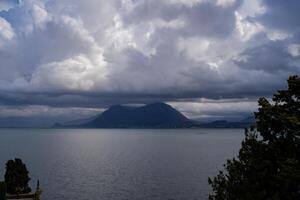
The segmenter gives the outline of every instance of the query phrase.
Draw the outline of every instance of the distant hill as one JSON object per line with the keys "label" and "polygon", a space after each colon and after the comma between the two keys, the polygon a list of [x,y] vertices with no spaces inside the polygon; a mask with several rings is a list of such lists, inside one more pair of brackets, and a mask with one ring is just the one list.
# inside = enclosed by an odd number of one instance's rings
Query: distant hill
{"label": "distant hill", "polygon": [[240,122],[254,124],[256,120],[254,114],[253,114],[251,115],[250,115],[242,119]]}
{"label": "distant hill", "polygon": [[56,123],[55,122],[54,127],[58,128],[61,127],[76,127],[83,124],[87,123],[97,118],[100,115],[95,115],[97,116],[88,117],[90,118],[78,119],[69,121],[62,123]]}
{"label": "distant hill", "polygon": [[255,124],[255,122],[253,121],[245,121],[231,122],[224,120],[218,120],[216,121],[215,121],[207,123],[197,123],[197,127],[202,128],[247,128]]}
{"label": "distant hill", "polygon": [[92,128],[188,128],[193,126],[193,123],[181,113],[169,105],[164,103],[155,103],[147,105],[140,107],[132,107],[119,105],[115,105],[111,107],[98,116],[94,119],[86,123],[81,124],[77,127]]}
{"label": "distant hill", "polygon": [[193,122],[195,127],[202,128],[248,128],[256,124],[254,114],[249,114],[242,118],[235,121],[223,120],[216,120],[209,122],[203,122],[195,120]]}

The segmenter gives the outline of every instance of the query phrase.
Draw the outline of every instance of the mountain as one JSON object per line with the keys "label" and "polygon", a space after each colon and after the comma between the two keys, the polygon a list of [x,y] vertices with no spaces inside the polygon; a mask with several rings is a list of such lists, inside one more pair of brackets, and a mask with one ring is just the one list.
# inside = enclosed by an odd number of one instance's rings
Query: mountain
{"label": "mountain", "polygon": [[164,103],[154,103],[139,107],[133,107],[118,105],[111,106],[111,107],[102,113],[92,117],[85,119],[74,120],[60,124],[61,123],[57,123],[52,127],[57,128],[192,128],[245,128],[255,124],[254,116],[250,115],[240,120],[235,122],[223,120],[218,120],[210,122],[201,122],[189,119],[182,114],[178,111],[169,105]]}
{"label": "mountain", "polygon": [[188,128],[193,126],[192,120],[191,121],[178,111],[169,105],[164,103],[154,103],[139,107],[131,107],[127,106],[117,105],[112,106],[100,115],[88,122],[77,125],[77,127],[88,128]]}

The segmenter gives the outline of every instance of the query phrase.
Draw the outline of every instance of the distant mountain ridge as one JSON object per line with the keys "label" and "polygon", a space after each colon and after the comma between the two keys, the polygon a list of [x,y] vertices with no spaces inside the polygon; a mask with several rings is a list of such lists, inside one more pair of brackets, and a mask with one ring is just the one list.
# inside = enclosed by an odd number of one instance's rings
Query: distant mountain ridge
{"label": "distant mountain ridge", "polygon": [[195,125],[200,128],[247,128],[255,124],[255,121],[243,121],[231,122],[224,120],[218,120],[214,121],[206,123],[200,123],[194,122],[198,125]]}
{"label": "distant mountain ridge", "polygon": [[54,127],[61,128],[193,128],[243,128],[248,127],[255,123],[249,117],[245,120],[238,122],[230,122],[223,120],[219,120],[211,122],[203,123],[195,121],[189,119],[181,113],[171,106],[167,104],[159,102],[150,104],[140,107],[134,107],[119,105],[114,105],[112,106],[102,113],[93,117],[87,119],[75,120],[61,124],[55,124]]}

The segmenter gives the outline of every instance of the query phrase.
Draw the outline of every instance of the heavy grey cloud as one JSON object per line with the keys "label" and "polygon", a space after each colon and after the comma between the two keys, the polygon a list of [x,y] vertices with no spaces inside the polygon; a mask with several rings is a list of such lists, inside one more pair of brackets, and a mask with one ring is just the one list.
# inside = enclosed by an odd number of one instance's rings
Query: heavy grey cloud
{"label": "heavy grey cloud", "polygon": [[[181,102],[188,98],[193,99],[203,98],[214,99],[239,99],[250,98],[252,103],[258,96],[268,96],[278,89],[283,88],[289,75],[299,74],[300,66],[300,28],[298,11],[300,7],[298,1],[279,1],[257,0],[253,1],[231,0],[155,0],[151,1],[119,0],[108,1],[90,0],[76,2],[69,0],[64,1],[54,0],[26,0],[0,3],[0,105],[12,107],[17,106],[40,106],[64,108],[69,107],[86,108],[104,108],[112,104],[122,103],[131,104],[158,101]],[[239,107],[242,113],[253,110],[245,102]],[[211,106],[210,114],[220,115],[222,108],[218,114],[214,112],[215,107]],[[234,104],[228,103],[223,108],[230,106],[234,109]],[[179,109],[185,106],[181,103]]]}
{"label": "heavy grey cloud", "polygon": [[268,73],[282,73],[287,76],[290,72],[294,72],[298,75],[300,71],[299,65],[300,57],[298,53],[298,45],[294,46],[293,44],[289,46],[284,44],[284,42],[280,41],[271,41],[267,43],[253,48],[247,49],[243,52],[236,58],[235,63],[242,68],[250,70],[259,70],[264,71]]}
{"label": "heavy grey cloud", "polygon": [[198,36],[202,35],[208,37],[225,37],[231,34],[235,28],[235,16],[234,11],[240,6],[241,2],[240,0],[234,1],[194,1],[194,3],[189,3],[189,1],[177,1],[159,1],[156,0],[152,1],[137,1],[133,8],[126,12],[126,11],[122,13],[122,19],[126,24],[137,25],[148,23],[154,23],[161,20],[168,24],[169,22],[169,27],[172,26],[172,21],[174,26],[180,26],[182,23],[182,28],[175,33],[186,36]]}
{"label": "heavy grey cloud", "polygon": [[286,1],[276,0],[263,0],[264,5],[266,10],[262,15],[258,15],[257,17],[260,21],[264,25],[273,29],[282,30],[287,31],[293,33],[297,31],[300,31],[300,23],[298,19],[299,19],[300,15],[299,11],[300,3],[298,0],[290,0]]}

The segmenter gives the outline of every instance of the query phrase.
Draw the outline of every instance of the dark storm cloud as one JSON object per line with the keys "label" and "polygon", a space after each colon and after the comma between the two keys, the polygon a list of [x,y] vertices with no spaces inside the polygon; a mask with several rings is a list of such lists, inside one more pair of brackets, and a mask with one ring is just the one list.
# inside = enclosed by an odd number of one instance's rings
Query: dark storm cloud
{"label": "dark storm cloud", "polygon": [[286,1],[278,0],[263,0],[264,5],[266,9],[266,11],[264,14],[257,16],[258,20],[259,20],[267,27],[280,30],[284,30],[292,33],[296,31],[300,31],[300,20],[299,22],[300,14],[299,10],[300,8],[300,1],[296,0],[290,0]]}
{"label": "dark storm cloud", "polygon": [[279,41],[270,41],[263,45],[248,49],[241,53],[235,61],[237,65],[244,69],[253,70],[259,70],[264,71],[268,73],[287,73],[287,74],[291,73],[298,74],[300,69],[299,66],[295,66],[296,63],[293,63],[293,60],[297,61],[300,57],[291,55],[285,42]]}

